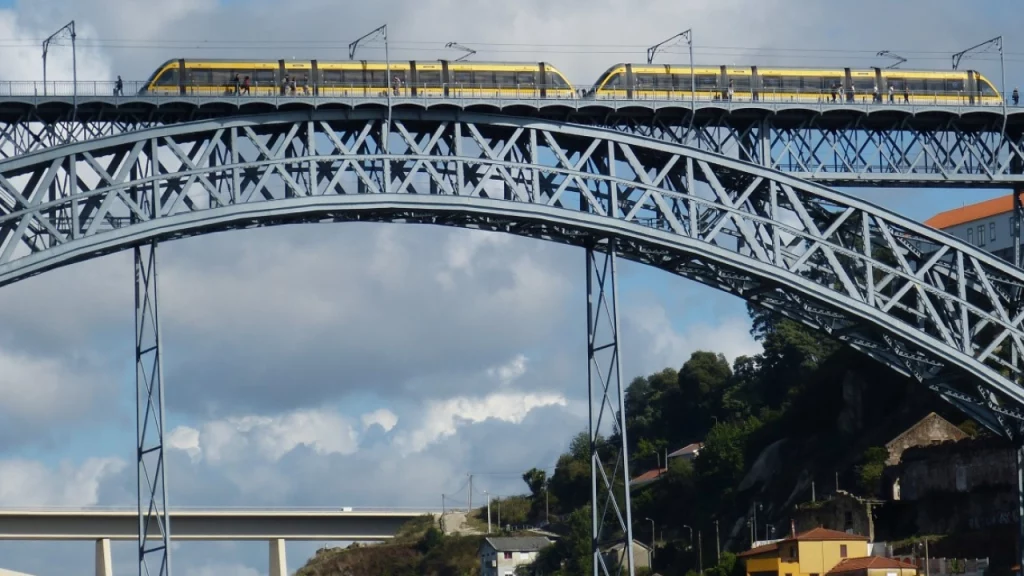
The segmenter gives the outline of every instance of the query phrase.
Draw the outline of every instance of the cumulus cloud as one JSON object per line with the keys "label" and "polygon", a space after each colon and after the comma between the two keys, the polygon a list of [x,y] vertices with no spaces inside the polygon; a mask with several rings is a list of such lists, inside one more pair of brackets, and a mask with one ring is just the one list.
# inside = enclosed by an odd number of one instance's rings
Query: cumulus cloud
{"label": "cumulus cloud", "polygon": [[689,323],[682,332],[674,327],[665,306],[650,303],[627,307],[622,316],[627,331],[640,337],[644,343],[637,358],[647,371],[656,370],[667,366],[680,367],[694,351],[703,350],[721,353],[731,362],[740,356],[752,356],[761,352],[761,347],[750,334],[750,319],[736,316],[716,318],[715,324],[701,322]]}
{"label": "cumulus cloud", "polygon": [[358,448],[357,433],[352,424],[335,412],[326,410],[301,410],[274,417],[260,416],[248,416],[215,420],[204,423],[197,429],[182,425],[171,431],[167,443],[167,447],[185,452],[194,460],[205,458],[212,462],[238,459],[242,454],[254,450],[267,460],[276,461],[300,445],[310,447],[319,454],[350,454]]}
{"label": "cumulus cloud", "polygon": [[21,459],[0,461],[0,506],[15,507],[42,506],[95,506],[99,500],[100,484],[105,480],[122,472],[126,466],[125,462],[116,458],[88,458],[79,465],[63,461],[54,469],[37,461]]}

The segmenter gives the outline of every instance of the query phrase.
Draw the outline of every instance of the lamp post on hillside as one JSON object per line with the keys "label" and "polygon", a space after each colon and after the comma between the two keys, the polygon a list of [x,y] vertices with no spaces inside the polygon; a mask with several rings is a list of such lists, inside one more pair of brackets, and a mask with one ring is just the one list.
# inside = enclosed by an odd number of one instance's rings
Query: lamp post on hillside
{"label": "lamp post on hillside", "polygon": [[483,491],[487,498],[487,533],[490,534],[491,532],[491,516],[490,509],[491,495],[487,490]]}
{"label": "lamp post on hillside", "polygon": [[655,524],[653,520],[649,518],[644,518],[651,523],[652,534],[651,547],[649,557],[650,555],[649,561],[652,568],[653,566],[653,561],[656,542]]}

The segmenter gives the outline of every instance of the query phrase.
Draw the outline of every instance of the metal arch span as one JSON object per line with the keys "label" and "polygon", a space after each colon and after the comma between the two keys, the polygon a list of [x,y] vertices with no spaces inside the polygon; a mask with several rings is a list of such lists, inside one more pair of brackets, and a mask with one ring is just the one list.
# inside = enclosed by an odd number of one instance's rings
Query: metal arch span
{"label": "metal arch span", "polygon": [[610,240],[621,256],[699,281],[779,311],[820,330],[925,383],[992,428],[1009,435],[1024,418],[1019,359],[1024,352],[1024,314],[1019,305],[1024,272],[951,237],[870,204],[772,170],[690,148],[600,129],[538,120],[444,112],[395,112],[390,125],[380,110],[342,112],[295,112],[174,125],[64,146],[0,162],[0,286],[73,262],[160,240],[222,230],[307,221],[403,221],[494,230],[610,251]]}

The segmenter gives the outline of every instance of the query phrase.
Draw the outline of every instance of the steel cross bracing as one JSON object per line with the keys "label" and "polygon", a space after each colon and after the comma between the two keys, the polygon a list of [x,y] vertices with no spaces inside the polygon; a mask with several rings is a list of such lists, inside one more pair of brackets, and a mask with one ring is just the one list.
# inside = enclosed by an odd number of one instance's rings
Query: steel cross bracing
{"label": "steel cross bracing", "polygon": [[[635,566],[633,548],[630,544],[623,548],[624,552],[611,566],[602,551],[610,542],[609,534],[627,542],[633,542],[630,497],[626,422],[620,352],[615,239],[605,239],[601,246],[587,245],[585,252],[586,262],[589,429],[592,485],[591,504],[592,532],[592,574],[608,576],[624,573],[633,576]],[[602,424],[609,424],[618,442],[609,442],[601,439]]]}
{"label": "steel cross bracing", "polygon": [[[780,172],[707,152],[614,131],[534,119],[469,114],[459,111],[415,112],[396,110],[390,125],[383,110],[279,113],[172,125],[44,150],[0,162],[0,286],[70,263],[152,242],[222,230],[309,221],[384,221],[440,224],[498,231],[604,250],[602,243],[615,238],[617,254],[724,290],[803,322],[932,387],[950,401],[979,416],[982,423],[1004,434],[1022,418],[1021,354],[1024,349],[1024,313],[1018,296],[1024,285],[1024,271],[949,236],[862,201]],[[389,154],[381,144],[388,125]]]}
{"label": "steel cross bracing", "polygon": [[1003,133],[1001,116],[993,116],[987,122],[976,119],[966,123],[960,116],[951,115],[926,121],[909,115],[893,115],[883,120],[860,116],[844,118],[826,115],[809,115],[802,118],[738,118],[726,111],[716,116],[697,117],[692,127],[680,118],[645,118],[615,117],[595,123],[626,132],[687,145],[752,162],[808,180],[834,186],[889,186],[1024,187],[1024,126],[1016,124]]}
{"label": "steel cross bracing", "polygon": [[[167,487],[165,479],[164,428],[164,394],[160,329],[157,291],[157,243],[153,241],[134,246],[135,274],[135,292],[137,451],[139,534],[138,545],[139,575],[170,575],[170,527],[167,505]],[[137,205],[151,215],[151,205],[146,197],[136,196]],[[154,529],[160,534],[155,543],[150,540],[150,534]]]}
{"label": "steel cross bracing", "polygon": [[[516,100],[397,98],[396,109],[424,111],[437,106],[472,112],[504,113],[606,127],[688,145],[767,166],[829,185],[999,187],[1024,184],[1024,108],[1009,108],[1005,118],[999,106],[868,105],[749,102],[697,102],[691,123],[689,102],[640,100]],[[73,123],[71,105],[58,99],[0,102],[0,157],[9,157],[65,143],[154,126],[283,109],[384,108],[383,102],[373,98],[259,98],[240,100],[236,98],[130,97],[95,97],[79,106]]]}

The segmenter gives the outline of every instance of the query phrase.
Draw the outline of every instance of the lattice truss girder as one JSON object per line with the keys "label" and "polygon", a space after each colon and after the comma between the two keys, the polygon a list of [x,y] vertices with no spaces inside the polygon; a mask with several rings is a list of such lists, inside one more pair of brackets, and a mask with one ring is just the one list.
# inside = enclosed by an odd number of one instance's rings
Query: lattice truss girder
{"label": "lattice truss girder", "polygon": [[685,119],[640,119],[617,117],[593,121],[617,130],[696,147],[733,158],[749,161],[807,179],[835,185],[902,185],[946,183],[961,183],[967,185],[993,185],[1024,184],[1024,132],[1017,126],[1003,132],[1001,122],[989,125],[966,124],[954,115],[925,127],[909,115],[879,126],[878,121],[868,125],[863,116],[844,122],[813,115],[800,122],[770,118],[762,120],[744,119],[724,113],[697,117],[692,125]]}
{"label": "lattice truss girder", "polygon": [[11,158],[45,149],[70,143],[90,140],[153,127],[159,123],[140,117],[133,117],[119,113],[116,120],[105,121],[73,122],[69,119],[60,121],[42,121],[36,114],[26,113],[24,118],[15,122],[0,122],[0,160]]}
{"label": "lattice truss girder", "polygon": [[[359,113],[285,114],[165,127],[0,162],[0,285],[72,261],[120,249],[136,228],[162,229],[148,234],[178,237],[209,230],[303,220],[404,220],[492,229],[583,245],[599,236],[618,235],[622,257],[651,264],[762,304],[844,341],[899,371],[941,389],[941,393],[1007,418],[1022,419],[1019,358],[1024,350],[1024,312],[1019,299],[1024,273],[984,252],[879,208],[790,176],[693,149],[582,126],[456,113],[397,113],[389,129],[377,111]],[[339,202],[387,192],[378,209],[346,210]],[[244,219],[231,217],[268,202],[275,211]],[[415,201],[445,201],[447,207],[415,208]],[[331,204],[332,208],[296,210],[301,206]],[[389,154],[383,154],[383,133],[389,134]],[[557,227],[551,218],[569,218]]]}

